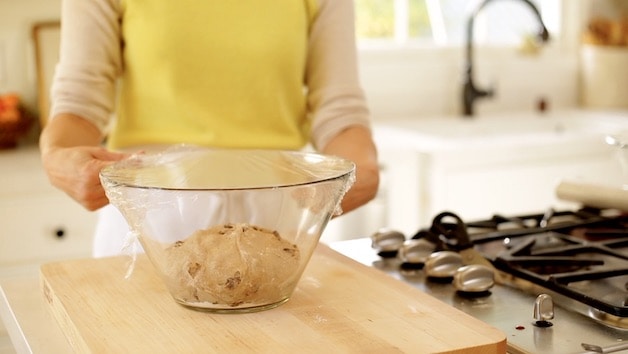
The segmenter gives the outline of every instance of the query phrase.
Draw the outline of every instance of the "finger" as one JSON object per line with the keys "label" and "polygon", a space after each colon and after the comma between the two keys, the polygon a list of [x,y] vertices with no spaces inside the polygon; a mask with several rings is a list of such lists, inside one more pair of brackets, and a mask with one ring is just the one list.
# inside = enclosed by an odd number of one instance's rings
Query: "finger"
{"label": "finger", "polygon": [[92,157],[98,160],[107,161],[117,161],[121,160],[130,156],[130,154],[111,151],[103,148],[98,148],[92,152]]}

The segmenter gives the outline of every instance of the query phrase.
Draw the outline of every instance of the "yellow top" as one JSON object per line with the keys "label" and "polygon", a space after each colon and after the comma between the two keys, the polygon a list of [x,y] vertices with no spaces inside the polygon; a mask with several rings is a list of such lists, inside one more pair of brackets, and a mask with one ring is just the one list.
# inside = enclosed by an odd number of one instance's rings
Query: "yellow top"
{"label": "yellow top", "polygon": [[154,144],[191,143],[207,146],[298,149],[310,141],[315,148],[322,148],[342,130],[355,125],[370,127],[370,116],[358,77],[352,0],[206,0],[202,1],[180,0],[63,0],[60,59],[56,68],[51,93],[51,118],[67,112],[87,119],[108,138],[109,147],[115,149]]}
{"label": "yellow top", "polygon": [[127,0],[123,2],[122,36],[124,41],[123,58],[125,65],[119,99],[118,121],[110,135],[109,144],[113,148],[141,144],[183,142],[223,147],[300,148],[307,143],[310,127],[306,115],[303,83],[306,59],[308,27],[315,14],[314,4],[309,0],[238,1],[155,1]]}

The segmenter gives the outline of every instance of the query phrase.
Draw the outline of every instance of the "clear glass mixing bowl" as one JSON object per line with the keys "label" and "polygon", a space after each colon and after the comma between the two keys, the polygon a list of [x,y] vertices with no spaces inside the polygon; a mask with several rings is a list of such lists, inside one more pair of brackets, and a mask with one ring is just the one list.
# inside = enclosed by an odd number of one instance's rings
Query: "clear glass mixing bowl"
{"label": "clear glass mixing bowl", "polygon": [[120,210],[176,302],[191,308],[215,312],[249,312],[273,308],[287,301],[295,288],[330,218],[340,212],[339,203],[354,181],[354,164],[346,159],[313,153],[269,150],[229,150],[179,146],[159,152],[137,155],[104,168],[99,175],[110,202]]}

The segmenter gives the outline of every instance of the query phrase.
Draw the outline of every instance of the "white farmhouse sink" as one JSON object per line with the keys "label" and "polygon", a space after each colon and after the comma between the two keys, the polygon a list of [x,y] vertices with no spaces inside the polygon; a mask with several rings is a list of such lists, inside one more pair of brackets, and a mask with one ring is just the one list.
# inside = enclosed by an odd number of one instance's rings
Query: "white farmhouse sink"
{"label": "white farmhouse sink", "polygon": [[[447,145],[470,144],[534,144],[586,137],[598,137],[628,129],[628,112],[610,112],[575,110],[566,110],[546,113],[513,113],[466,118],[458,117],[442,117],[422,119],[403,119],[380,123],[376,127],[376,133],[381,143],[387,146],[410,145],[424,148],[431,144],[440,147]],[[394,142],[398,137],[402,137],[401,141]]]}
{"label": "white farmhouse sink", "polygon": [[578,110],[565,110],[545,114],[517,113],[468,118],[456,117],[399,120],[380,123],[375,126],[375,138],[379,148],[383,169],[383,183],[382,190],[386,200],[386,226],[410,233],[427,225],[435,215],[444,210],[455,212],[466,220],[490,217],[494,213],[509,214],[542,212],[551,207],[557,209],[579,207],[572,203],[560,200],[555,196],[555,189],[562,179],[583,179],[594,183],[611,184],[624,182],[616,149],[605,142],[605,135],[628,131],[628,112],[601,112]]}
{"label": "white farmhouse sink", "polygon": [[425,119],[404,119],[377,123],[374,128],[374,135],[379,151],[382,168],[381,191],[376,199],[363,208],[331,221],[323,240],[332,240],[365,237],[382,227],[394,228],[410,235],[429,224],[434,216],[445,210],[455,212],[465,220],[482,219],[497,213],[504,214],[541,213],[549,209],[577,208],[579,205],[556,198],[556,187],[564,179],[607,184],[626,182],[622,173],[618,149],[605,143],[605,135],[628,131],[628,112],[602,112],[579,110],[565,110],[546,113],[513,113],[469,118],[455,117],[441,117]]}

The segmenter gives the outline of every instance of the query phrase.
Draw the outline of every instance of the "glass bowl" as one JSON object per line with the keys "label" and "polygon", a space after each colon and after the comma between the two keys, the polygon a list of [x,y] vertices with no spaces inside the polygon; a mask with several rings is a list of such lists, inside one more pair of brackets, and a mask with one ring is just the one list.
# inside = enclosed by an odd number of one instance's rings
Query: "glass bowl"
{"label": "glass bowl", "polygon": [[339,203],[354,181],[355,165],[348,160],[314,153],[270,150],[231,150],[176,146],[163,151],[137,155],[104,168],[99,175],[110,202],[120,210],[176,302],[194,309],[215,312],[251,312],[273,308],[287,301],[293,292],[329,220],[340,212]]}

